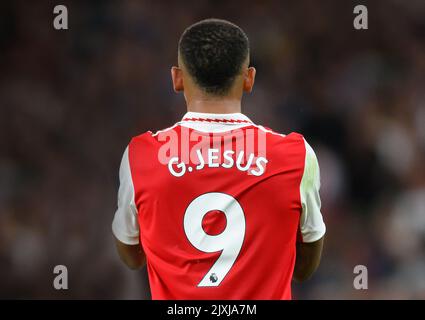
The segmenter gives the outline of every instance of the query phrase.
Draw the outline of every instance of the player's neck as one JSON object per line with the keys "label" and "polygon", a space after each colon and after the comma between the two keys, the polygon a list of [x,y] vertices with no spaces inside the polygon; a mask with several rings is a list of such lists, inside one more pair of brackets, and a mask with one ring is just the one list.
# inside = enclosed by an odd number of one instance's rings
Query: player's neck
{"label": "player's neck", "polygon": [[229,113],[241,113],[241,99],[234,99],[228,98],[230,99],[199,99],[193,100],[187,103],[187,109],[189,112],[208,113],[226,114]]}

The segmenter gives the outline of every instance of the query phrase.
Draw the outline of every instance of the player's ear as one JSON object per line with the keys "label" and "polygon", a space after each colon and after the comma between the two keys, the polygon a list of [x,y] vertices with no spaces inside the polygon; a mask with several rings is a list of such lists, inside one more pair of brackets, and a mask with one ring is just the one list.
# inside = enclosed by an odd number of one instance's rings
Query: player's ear
{"label": "player's ear", "polygon": [[173,88],[175,92],[180,92],[184,90],[183,75],[182,71],[179,67],[173,66],[171,69],[171,73],[173,85]]}
{"label": "player's ear", "polygon": [[254,84],[255,80],[256,70],[254,67],[249,67],[246,71],[244,76],[244,80],[243,89],[245,92],[249,93],[252,91]]}

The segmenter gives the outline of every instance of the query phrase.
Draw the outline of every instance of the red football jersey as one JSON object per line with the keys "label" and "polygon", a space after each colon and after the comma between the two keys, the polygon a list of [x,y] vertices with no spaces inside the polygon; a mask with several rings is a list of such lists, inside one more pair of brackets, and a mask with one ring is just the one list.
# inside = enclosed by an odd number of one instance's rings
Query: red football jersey
{"label": "red football jersey", "polygon": [[150,286],[153,299],[291,299],[291,283],[296,255],[296,241],[312,242],[320,239],[326,233],[320,209],[319,189],[320,185],[319,168],[314,152],[301,135],[294,132],[285,136],[255,124],[243,114],[206,114],[189,112],[174,126],[156,133],[148,132],[132,139],[124,154],[120,170],[120,187],[118,197],[118,207],[113,223],[113,232],[120,241],[127,244],[136,244],[140,242],[146,255]]}

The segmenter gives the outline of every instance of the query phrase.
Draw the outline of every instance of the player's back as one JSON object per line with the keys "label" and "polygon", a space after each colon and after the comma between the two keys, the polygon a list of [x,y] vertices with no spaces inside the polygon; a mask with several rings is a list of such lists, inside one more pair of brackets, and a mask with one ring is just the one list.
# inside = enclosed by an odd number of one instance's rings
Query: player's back
{"label": "player's back", "polygon": [[[129,145],[127,155],[134,191],[134,200],[140,232],[140,240],[146,255],[149,280],[153,299],[291,299],[291,281],[294,267],[298,230],[310,242],[318,239],[324,234],[324,226],[321,217],[308,220],[303,216],[303,209],[315,194],[310,195],[303,189],[314,182],[315,166],[306,167],[308,155],[315,156],[301,135],[294,133],[285,136],[256,125],[241,114],[218,115],[188,113],[181,122],[172,127],[154,134],[149,132],[134,138]],[[316,205],[320,215],[320,199]]]}

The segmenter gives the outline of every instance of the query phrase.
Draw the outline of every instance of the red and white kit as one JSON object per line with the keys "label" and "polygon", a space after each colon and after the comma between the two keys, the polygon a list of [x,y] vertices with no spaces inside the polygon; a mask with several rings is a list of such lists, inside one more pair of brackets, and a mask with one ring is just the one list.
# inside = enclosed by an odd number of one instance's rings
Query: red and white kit
{"label": "red and white kit", "polygon": [[243,114],[209,114],[189,112],[174,126],[156,133],[148,132],[133,138],[124,153],[120,169],[120,184],[117,209],[112,226],[114,234],[121,242],[132,245],[140,242],[146,255],[150,286],[153,299],[291,299],[291,283],[296,255],[296,241],[313,242],[318,240],[325,234],[325,227],[320,210],[319,190],[320,186],[319,167],[314,151],[300,134],[294,133],[283,135],[255,124]]}

